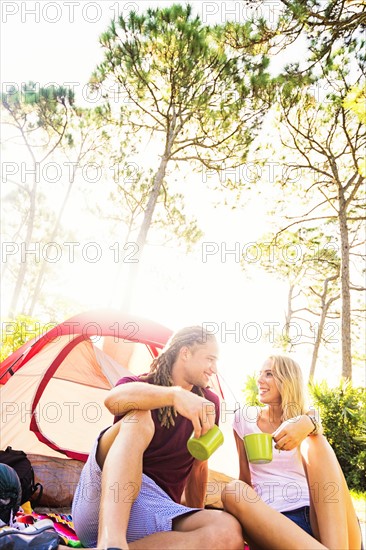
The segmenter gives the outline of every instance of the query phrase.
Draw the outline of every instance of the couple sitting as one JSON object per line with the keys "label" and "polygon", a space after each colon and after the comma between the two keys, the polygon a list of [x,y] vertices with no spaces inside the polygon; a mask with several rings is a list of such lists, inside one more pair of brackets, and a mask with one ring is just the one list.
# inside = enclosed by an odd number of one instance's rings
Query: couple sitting
{"label": "couple sitting", "polygon": [[[115,417],[115,423],[100,434],[83,469],[74,498],[72,513],[76,532],[84,546],[111,550],[132,548],[147,549],[243,549],[245,539],[252,548],[281,549],[351,548],[357,550],[361,548],[360,531],[345,481],[333,451],[322,434],[316,422],[305,413],[300,370],[291,359],[273,356],[265,364],[258,379],[260,401],[264,404],[256,421],[249,423],[242,411],[235,412],[234,427],[240,462],[240,480],[229,483],[222,493],[225,511],[203,509],[208,479],[208,462],[195,460],[187,451],[187,441],[193,431],[198,438],[219,422],[219,399],[208,387],[211,375],[217,370],[218,347],[215,338],[200,327],[188,327],[176,333],[159,356],[152,363],[150,373],[139,377],[132,376],[121,379],[106,398],[105,405]],[[243,446],[242,435],[256,431],[271,432],[280,452],[267,467],[249,465]],[[290,481],[300,490],[301,495],[294,498],[283,492],[283,485]],[[301,412],[295,421],[288,418],[288,403],[296,403]],[[261,500],[251,485],[261,489],[272,486],[270,495]],[[186,506],[179,504],[184,490]],[[313,494],[308,488],[318,488]]]}

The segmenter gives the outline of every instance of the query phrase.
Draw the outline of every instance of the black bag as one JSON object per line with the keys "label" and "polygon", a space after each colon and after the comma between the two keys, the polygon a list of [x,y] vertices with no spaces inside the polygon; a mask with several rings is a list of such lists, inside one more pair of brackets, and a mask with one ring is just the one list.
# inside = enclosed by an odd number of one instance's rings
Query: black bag
{"label": "black bag", "polygon": [[33,532],[27,532],[15,529],[11,529],[0,531],[0,549],[7,550],[13,549],[14,550],[57,550],[60,544],[60,538],[55,528],[46,526]]}
{"label": "black bag", "polygon": [[[25,452],[18,450],[13,450],[9,445],[5,451],[0,450],[0,462],[12,467],[16,472],[20,480],[22,492],[21,504],[31,500],[32,500],[35,505],[40,501],[43,491],[43,486],[39,483],[35,484],[33,468]],[[37,490],[39,490],[37,497],[32,499]]]}

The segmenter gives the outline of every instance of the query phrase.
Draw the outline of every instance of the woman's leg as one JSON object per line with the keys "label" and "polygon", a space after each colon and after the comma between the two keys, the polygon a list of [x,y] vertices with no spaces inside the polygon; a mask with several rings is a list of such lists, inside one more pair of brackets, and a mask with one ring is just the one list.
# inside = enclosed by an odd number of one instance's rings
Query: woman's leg
{"label": "woman's leg", "polygon": [[[301,446],[301,451],[308,482],[311,499],[311,514],[312,526],[315,534],[319,529],[319,535],[321,542],[331,549],[360,550],[361,546],[361,533],[353,505],[344,476],[333,450],[324,436],[319,435],[306,438]],[[316,525],[313,524],[316,515]]]}
{"label": "woman's leg", "polygon": [[271,550],[313,550],[324,549],[325,547],[290,520],[264,503],[253,489],[245,483],[239,480],[235,480],[226,485],[222,493],[222,499],[225,510],[235,516],[241,524],[243,529],[245,538],[253,550],[266,549],[271,548]]}

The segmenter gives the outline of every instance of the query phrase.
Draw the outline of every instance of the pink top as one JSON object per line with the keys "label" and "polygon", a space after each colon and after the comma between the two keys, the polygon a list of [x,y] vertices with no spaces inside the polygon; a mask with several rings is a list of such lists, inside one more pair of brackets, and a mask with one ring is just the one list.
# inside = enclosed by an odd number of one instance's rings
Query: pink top
{"label": "pink top", "polygon": [[[178,414],[175,420],[175,426],[168,429],[162,428],[158,419],[158,409],[150,411],[155,425],[155,432],[151,442],[144,454],[143,459],[143,472],[157,483],[175,502],[180,503],[182,494],[188,477],[193,466],[194,459],[187,449],[187,441],[193,431],[193,426],[191,421],[184,417]],[[216,412],[215,423],[218,424],[220,411],[219,400],[218,396],[207,388],[204,391],[204,397],[214,403]],[[119,380],[116,385],[137,381],[141,382],[140,378],[136,376],[129,376]],[[115,417],[114,422],[120,421],[121,417]],[[197,388],[193,387],[192,392],[197,394]]]}
{"label": "pink top", "polygon": [[[279,451],[274,448],[274,441],[273,443],[273,459],[270,463],[264,464],[249,464],[250,473],[253,487],[264,502],[280,512],[289,511],[294,510],[301,507],[310,505],[309,490],[299,448],[296,448],[291,451]],[[253,433],[262,433],[257,424],[261,407],[253,406],[245,406],[236,411],[233,423],[233,428],[241,439],[245,435]]]}

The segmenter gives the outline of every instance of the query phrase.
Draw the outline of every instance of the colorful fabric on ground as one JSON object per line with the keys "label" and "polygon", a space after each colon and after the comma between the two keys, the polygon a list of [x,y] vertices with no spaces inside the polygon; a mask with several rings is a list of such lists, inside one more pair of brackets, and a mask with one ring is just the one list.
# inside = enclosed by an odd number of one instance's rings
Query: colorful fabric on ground
{"label": "colorful fabric on ground", "polygon": [[49,519],[53,521],[55,530],[63,540],[65,545],[74,548],[82,548],[82,544],[78,539],[76,533],[75,533],[71,515],[54,513],[42,514],[37,514],[36,512],[32,512],[32,514],[26,514],[19,512],[15,518],[17,522],[31,525],[42,519]]}

